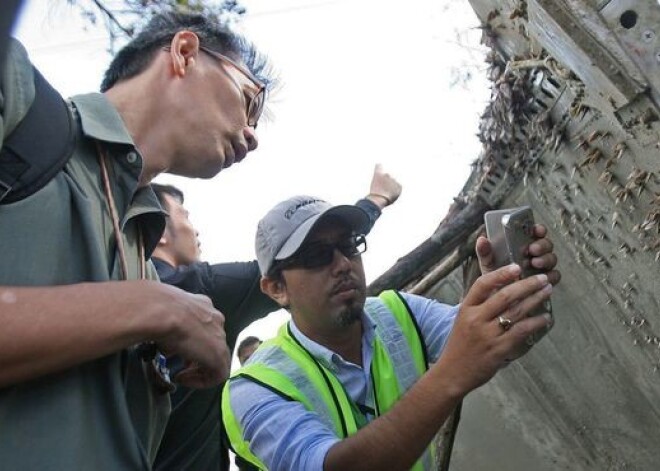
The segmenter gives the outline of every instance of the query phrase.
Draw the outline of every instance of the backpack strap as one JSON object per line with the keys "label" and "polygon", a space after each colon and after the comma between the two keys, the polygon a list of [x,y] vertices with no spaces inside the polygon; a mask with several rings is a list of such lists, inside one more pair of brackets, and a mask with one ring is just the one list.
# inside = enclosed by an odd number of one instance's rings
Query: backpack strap
{"label": "backpack strap", "polygon": [[73,152],[75,140],[72,114],[63,98],[46,80],[37,69],[34,67],[35,98],[24,118],[5,141],[0,152],[0,205],[11,203],[24,199],[44,187],[64,166]]}

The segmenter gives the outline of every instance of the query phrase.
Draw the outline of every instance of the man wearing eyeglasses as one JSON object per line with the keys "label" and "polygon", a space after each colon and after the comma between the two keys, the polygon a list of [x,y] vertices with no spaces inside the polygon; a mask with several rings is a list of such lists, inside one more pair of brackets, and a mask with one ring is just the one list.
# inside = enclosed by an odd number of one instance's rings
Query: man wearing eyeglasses
{"label": "man wearing eyeglasses", "polygon": [[[188,292],[208,295],[214,306],[225,315],[224,329],[228,346],[232,349],[240,332],[256,320],[279,309],[278,304],[259,289],[260,274],[257,261],[211,264],[200,261],[201,250],[197,231],[192,224],[184,204],[184,195],[179,189],[170,185],[152,184],[157,197],[168,214],[166,227],[153,254],[152,259],[162,282],[174,285]],[[177,471],[181,470],[208,471],[226,470],[229,466],[229,454],[222,435],[219,403],[221,386],[197,390],[180,387],[171,394],[173,409],[153,468],[158,471]],[[357,201],[356,206],[361,208],[369,215],[368,232],[380,216],[383,209],[398,199],[402,186],[379,165],[375,166],[367,197]]]}
{"label": "man wearing eyeglasses", "polygon": [[[219,384],[229,373],[230,353],[226,343],[223,317],[207,297],[160,283],[149,260],[165,225],[164,214],[148,183],[161,172],[207,179],[242,159],[259,145],[255,131],[270,83],[264,60],[251,44],[207,16],[169,13],[155,16],[115,57],[105,76],[101,93],[74,96],[62,109],[71,133],[70,148],[62,167],[31,196],[11,204],[0,204],[0,406],[0,455],[3,469],[151,470],[170,410],[167,370],[160,354],[182,358],[184,367],[176,380],[187,387],[204,388]],[[37,105],[34,69],[23,46],[12,40],[0,84],[0,136],[3,164],[8,144],[36,112],[45,124],[38,128],[56,129]],[[39,152],[46,155],[50,150],[46,144]]]}
{"label": "man wearing eyeglasses", "polygon": [[[456,404],[469,392],[487,381],[502,367],[531,348],[527,340],[531,334],[551,328],[550,315],[527,317],[528,313],[550,296],[552,285],[560,280],[554,268],[557,261],[543,226],[535,226],[536,241],[529,248],[532,265],[548,272],[519,281],[520,267],[510,266],[491,271],[490,243],[483,237],[476,243],[483,274],[472,287],[460,306],[449,306],[418,296],[388,290],[375,298],[366,298],[366,286],[361,254],[368,248],[364,234],[367,219],[360,209],[350,206],[334,206],[315,197],[298,196],[277,204],[259,223],[255,241],[263,291],[291,313],[292,320],[280,328],[277,338],[263,343],[242,368],[232,375],[222,394],[223,419],[233,449],[245,460],[262,470],[436,470],[435,455],[429,444]],[[498,321],[505,316],[509,323]]]}

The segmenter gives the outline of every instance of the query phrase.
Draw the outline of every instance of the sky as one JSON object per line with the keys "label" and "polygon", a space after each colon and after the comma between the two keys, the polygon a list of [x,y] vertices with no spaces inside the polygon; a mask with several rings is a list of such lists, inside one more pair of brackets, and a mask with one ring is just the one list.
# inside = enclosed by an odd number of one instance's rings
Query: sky
{"label": "sky", "polygon": [[[161,175],[156,181],[175,184],[184,191],[192,222],[200,232],[203,259],[209,263],[254,260],[254,238],[257,222],[274,204],[296,194],[316,195],[336,204],[352,203],[367,194],[375,163],[381,163],[404,187],[399,201],[385,210],[368,238],[368,251],[362,256],[368,282],[376,278],[432,234],[469,176],[471,162],[478,157],[481,147],[476,137],[479,117],[489,96],[477,19],[466,0],[242,0],[248,11],[239,28],[269,57],[282,84],[268,104],[270,119],[258,124],[259,148],[244,160],[209,180],[193,180]],[[96,91],[110,58],[107,38],[102,28],[86,27],[78,12],[62,0],[27,0],[14,34],[23,41],[34,63],[64,96]],[[280,313],[245,329],[244,335],[268,336],[286,316]],[[465,83],[459,79],[467,74],[472,78]]]}

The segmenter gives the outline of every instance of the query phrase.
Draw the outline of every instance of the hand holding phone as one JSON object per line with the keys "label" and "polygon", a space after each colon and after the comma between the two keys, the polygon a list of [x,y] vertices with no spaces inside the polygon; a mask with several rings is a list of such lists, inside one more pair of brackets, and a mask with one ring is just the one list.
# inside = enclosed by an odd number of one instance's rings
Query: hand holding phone
{"label": "hand holding phone", "polygon": [[[534,219],[532,209],[528,206],[486,212],[484,217],[487,236],[491,243],[495,264],[497,268],[514,263],[518,264],[522,268],[521,279],[543,272],[531,266],[531,258],[529,254],[529,245],[536,240],[534,236]],[[552,313],[552,307],[549,300],[530,312],[530,316],[546,313]]]}

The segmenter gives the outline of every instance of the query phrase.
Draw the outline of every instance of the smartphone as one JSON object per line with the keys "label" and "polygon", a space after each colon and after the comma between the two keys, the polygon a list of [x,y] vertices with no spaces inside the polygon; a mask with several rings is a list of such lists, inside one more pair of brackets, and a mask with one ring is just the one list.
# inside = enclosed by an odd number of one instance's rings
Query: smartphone
{"label": "smartphone", "polygon": [[[532,209],[528,206],[514,208],[489,211],[485,213],[484,218],[487,236],[490,241],[494,256],[495,262],[497,268],[513,263],[517,264],[522,268],[521,279],[543,272],[531,266],[531,260],[528,253],[528,247],[535,240],[533,230],[535,224]],[[547,300],[528,315],[538,315],[546,312],[552,313],[551,301]]]}
{"label": "smartphone", "polygon": [[508,214],[502,216],[501,221],[504,231],[504,237],[507,249],[509,263],[516,263],[521,267],[522,271],[521,278],[525,278],[532,275],[543,272],[532,267],[528,252],[529,245],[535,240],[533,231],[534,225],[534,219],[532,209],[528,206],[517,208]]}
{"label": "smartphone", "polygon": [[504,226],[502,222],[503,217],[510,214],[516,209],[504,209],[498,210],[487,211],[484,216],[487,237],[491,243],[496,269],[511,263],[509,255],[508,246],[505,237]]}

